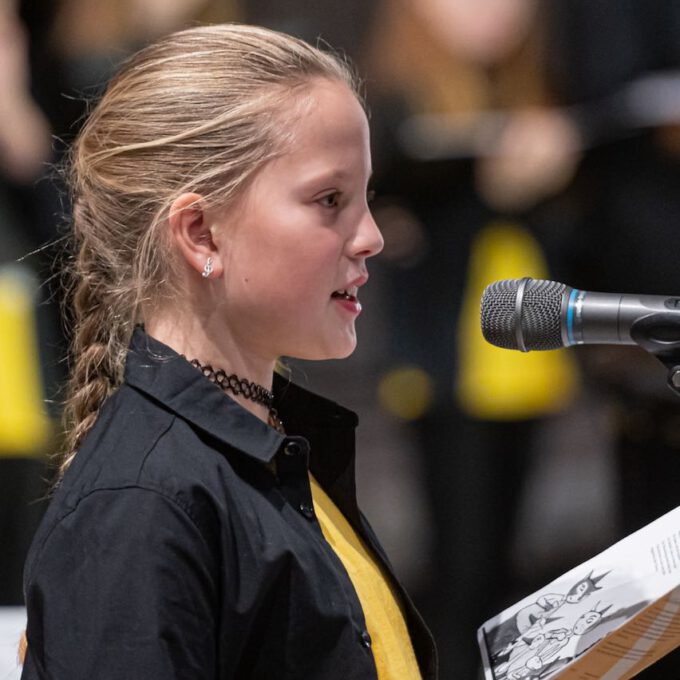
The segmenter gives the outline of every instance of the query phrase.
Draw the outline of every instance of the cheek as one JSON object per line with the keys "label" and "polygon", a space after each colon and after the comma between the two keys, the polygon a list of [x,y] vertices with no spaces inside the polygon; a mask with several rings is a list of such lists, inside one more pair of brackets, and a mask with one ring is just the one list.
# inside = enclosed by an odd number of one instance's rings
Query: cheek
{"label": "cheek", "polygon": [[316,263],[300,258],[296,261],[290,261],[286,258],[267,259],[263,257],[255,270],[239,267],[225,283],[226,287],[225,298],[232,304],[240,304],[243,313],[250,312],[273,319],[296,318],[299,322],[323,308],[330,299],[333,278],[329,276],[330,267],[319,267]]}
{"label": "cheek", "polygon": [[303,215],[298,222],[291,224],[289,219],[277,220],[271,215],[266,228],[257,228],[257,224],[265,224],[264,217],[254,224],[242,225],[250,230],[245,238],[232,244],[225,274],[226,295],[244,299],[257,306],[294,307],[304,301],[309,305],[320,305],[326,302],[335,287],[344,283],[340,270],[343,244],[341,235],[334,229],[317,225],[317,221],[310,221],[308,215]]}
{"label": "cheek", "polygon": [[340,250],[333,242],[326,244],[321,242],[309,243],[298,241],[297,245],[276,254],[276,270],[278,279],[285,282],[289,289],[315,297],[321,296],[328,297],[336,287],[342,284],[340,268]]}

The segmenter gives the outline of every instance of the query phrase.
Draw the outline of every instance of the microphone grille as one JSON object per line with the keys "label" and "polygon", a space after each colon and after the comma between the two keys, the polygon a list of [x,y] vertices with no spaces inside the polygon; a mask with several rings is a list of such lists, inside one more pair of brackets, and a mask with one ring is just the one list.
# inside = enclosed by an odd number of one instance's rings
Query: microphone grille
{"label": "microphone grille", "polygon": [[[523,300],[521,321],[524,341],[527,350],[547,350],[556,349],[563,346],[560,319],[563,296],[568,287],[564,284],[552,281],[529,279],[526,284]],[[488,286],[483,293],[481,305],[481,325],[484,338],[493,345],[507,349],[519,349],[516,334],[516,301],[521,278],[494,282]]]}

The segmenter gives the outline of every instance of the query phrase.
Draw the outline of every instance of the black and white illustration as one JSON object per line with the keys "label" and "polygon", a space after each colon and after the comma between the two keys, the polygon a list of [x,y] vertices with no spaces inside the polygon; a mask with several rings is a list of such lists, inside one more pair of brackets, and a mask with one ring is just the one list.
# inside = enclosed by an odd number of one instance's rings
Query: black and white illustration
{"label": "black and white illustration", "polygon": [[483,660],[486,680],[545,680],[570,674],[569,678],[605,677],[620,680],[630,678],[680,645],[680,506],[568,572],[551,583],[490,619],[479,628],[478,637]]}

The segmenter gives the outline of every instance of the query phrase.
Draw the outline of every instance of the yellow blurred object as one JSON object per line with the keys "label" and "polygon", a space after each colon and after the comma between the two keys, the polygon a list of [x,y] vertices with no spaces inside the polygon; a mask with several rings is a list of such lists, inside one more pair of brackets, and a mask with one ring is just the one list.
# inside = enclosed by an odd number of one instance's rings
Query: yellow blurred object
{"label": "yellow blurred object", "polygon": [[430,407],[433,397],[433,390],[432,381],[429,375],[421,369],[413,366],[401,366],[389,371],[381,380],[378,387],[378,391],[380,402],[387,411],[405,420],[414,420],[421,417]]}
{"label": "yellow blurred object", "polygon": [[558,411],[566,405],[574,395],[578,386],[578,373],[574,360],[563,350],[524,353],[494,347],[483,339],[480,326],[480,301],[484,288],[493,281],[526,277],[544,279],[548,277],[546,264],[540,247],[528,231],[521,225],[509,222],[493,222],[480,231],[473,244],[466,291],[459,326],[459,373],[457,387],[457,395],[463,411],[474,417],[488,420],[517,420],[537,417]]}
{"label": "yellow blurred object", "polygon": [[0,268],[0,456],[10,456],[42,453],[48,438],[50,427],[49,420],[44,410],[34,313],[35,284],[31,276],[17,264]]}

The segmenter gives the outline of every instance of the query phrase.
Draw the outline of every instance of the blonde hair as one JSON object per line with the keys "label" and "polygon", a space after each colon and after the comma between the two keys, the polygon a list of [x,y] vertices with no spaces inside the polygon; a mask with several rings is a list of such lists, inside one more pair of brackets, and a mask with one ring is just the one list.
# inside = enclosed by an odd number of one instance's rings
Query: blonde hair
{"label": "blonde hair", "polygon": [[73,147],[70,162],[70,180],[74,209],[73,236],[75,248],[72,293],[73,330],[71,375],[64,411],[66,446],[59,462],[59,479],[70,463],[83,437],[92,426],[103,400],[121,384],[127,347],[135,324],[143,322],[142,310],[171,295],[173,255],[162,226],[174,198],[187,191],[201,194],[209,205],[226,205],[244,186],[246,181],[268,160],[285,151],[287,140],[282,114],[300,90],[318,77],[346,83],[359,97],[354,76],[344,61],[285,34],[252,26],[227,24],[198,27],[171,34],[129,58],[89,117]]}

